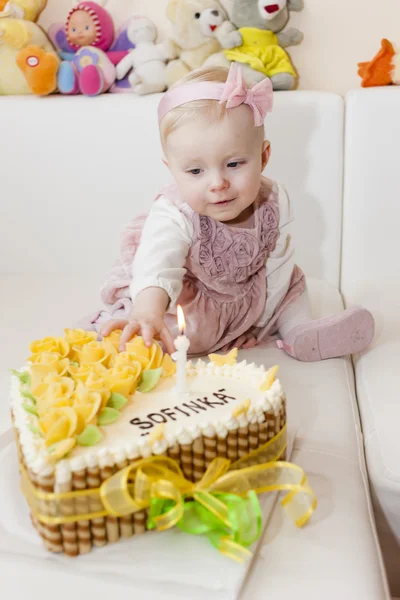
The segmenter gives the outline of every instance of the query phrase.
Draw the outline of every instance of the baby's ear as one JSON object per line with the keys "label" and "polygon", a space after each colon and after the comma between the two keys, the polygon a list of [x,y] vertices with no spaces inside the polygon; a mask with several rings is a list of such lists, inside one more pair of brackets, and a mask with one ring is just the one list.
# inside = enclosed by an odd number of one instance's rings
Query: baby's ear
{"label": "baby's ear", "polygon": [[269,141],[264,141],[262,149],[262,171],[266,167],[269,161],[271,152],[271,146]]}

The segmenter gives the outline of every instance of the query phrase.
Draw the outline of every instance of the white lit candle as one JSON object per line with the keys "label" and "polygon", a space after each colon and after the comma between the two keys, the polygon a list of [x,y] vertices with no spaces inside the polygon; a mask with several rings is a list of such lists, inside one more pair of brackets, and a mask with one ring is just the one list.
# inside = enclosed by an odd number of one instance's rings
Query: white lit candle
{"label": "white lit candle", "polygon": [[190,345],[190,341],[184,334],[186,324],[182,307],[178,305],[177,311],[178,325],[181,335],[175,339],[174,344],[177,351],[173,357],[177,361],[176,384],[176,390],[178,394],[186,394],[186,375],[187,353]]}

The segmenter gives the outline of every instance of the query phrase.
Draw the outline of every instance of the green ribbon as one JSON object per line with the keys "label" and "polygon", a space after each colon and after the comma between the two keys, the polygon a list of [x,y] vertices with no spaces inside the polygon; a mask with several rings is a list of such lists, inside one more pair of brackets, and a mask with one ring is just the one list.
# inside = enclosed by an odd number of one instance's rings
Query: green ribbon
{"label": "green ribbon", "polygon": [[[195,500],[185,497],[184,512],[182,517],[176,524],[183,532],[194,535],[205,535],[216,548],[220,550],[228,543],[233,543],[245,550],[258,540],[262,531],[262,514],[257,494],[253,491],[249,491],[244,497],[233,494],[215,492],[211,495],[224,504],[228,511],[229,526],[204,506],[199,500]],[[151,501],[148,520],[148,529],[157,529],[155,519],[166,514],[175,507],[175,502],[167,499],[155,498]]]}

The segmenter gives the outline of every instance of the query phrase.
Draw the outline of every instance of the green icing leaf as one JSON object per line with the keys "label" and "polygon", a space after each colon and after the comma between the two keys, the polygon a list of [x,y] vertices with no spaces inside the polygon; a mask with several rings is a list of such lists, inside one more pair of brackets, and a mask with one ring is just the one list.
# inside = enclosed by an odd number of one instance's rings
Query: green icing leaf
{"label": "green icing leaf", "polygon": [[77,438],[77,444],[81,446],[93,446],[100,442],[102,435],[99,429],[94,425],[88,425],[84,431]]}
{"label": "green icing leaf", "polygon": [[158,368],[160,369],[148,370],[143,371],[142,375],[141,382],[137,389],[140,392],[145,393],[149,392],[155,388],[159,381],[162,374],[162,368]]}
{"label": "green icing leaf", "polygon": [[23,403],[22,406],[24,410],[28,413],[33,415],[37,417],[39,417],[39,415],[35,408],[31,404]]}
{"label": "green icing leaf", "polygon": [[101,426],[106,426],[111,424],[115,422],[120,416],[120,412],[114,408],[110,408],[106,407],[107,408],[102,409],[97,419],[97,424]]}
{"label": "green icing leaf", "polygon": [[79,363],[75,361],[70,361],[70,365],[77,367],[79,367]]}
{"label": "green icing leaf", "polygon": [[120,411],[127,403],[128,402],[126,398],[121,394],[115,392],[113,393],[112,393],[110,398],[107,403],[107,407]]}
{"label": "green icing leaf", "polygon": [[32,394],[32,393],[27,390],[21,389],[20,392],[21,396],[31,401],[32,401],[36,406],[37,400]]}
{"label": "green icing leaf", "polygon": [[21,372],[11,369],[10,371],[13,375],[19,379],[22,384],[27,384],[28,386],[31,382],[31,378],[29,373],[27,372]]}
{"label": "green icing leaf", "polygon": [[56,449],[56,444],[52,444],[54,445],[49,446],[47,449],[48,454],[52,454]]}
{"label": "green icing leaf", "polygon": [[30,431],[35,435],[42,437],[41,430],[40,432],[39,428],[38,428],[31,424],[28,424],[27,426]]}

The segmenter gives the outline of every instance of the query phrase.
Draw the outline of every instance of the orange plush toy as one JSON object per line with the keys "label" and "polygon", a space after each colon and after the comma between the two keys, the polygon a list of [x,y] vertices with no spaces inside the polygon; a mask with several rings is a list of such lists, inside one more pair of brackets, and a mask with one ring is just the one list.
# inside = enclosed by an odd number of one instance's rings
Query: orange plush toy
{"label": "orange plush toy", "polygon": [[394,84],[399,86],[400,82],[400,54],[390,41],[383,39],[381,43],[381,48],[377,55],[369,62],[358,63],[359,68],[358,73],[362,80],[362,87],[386,86]]}

